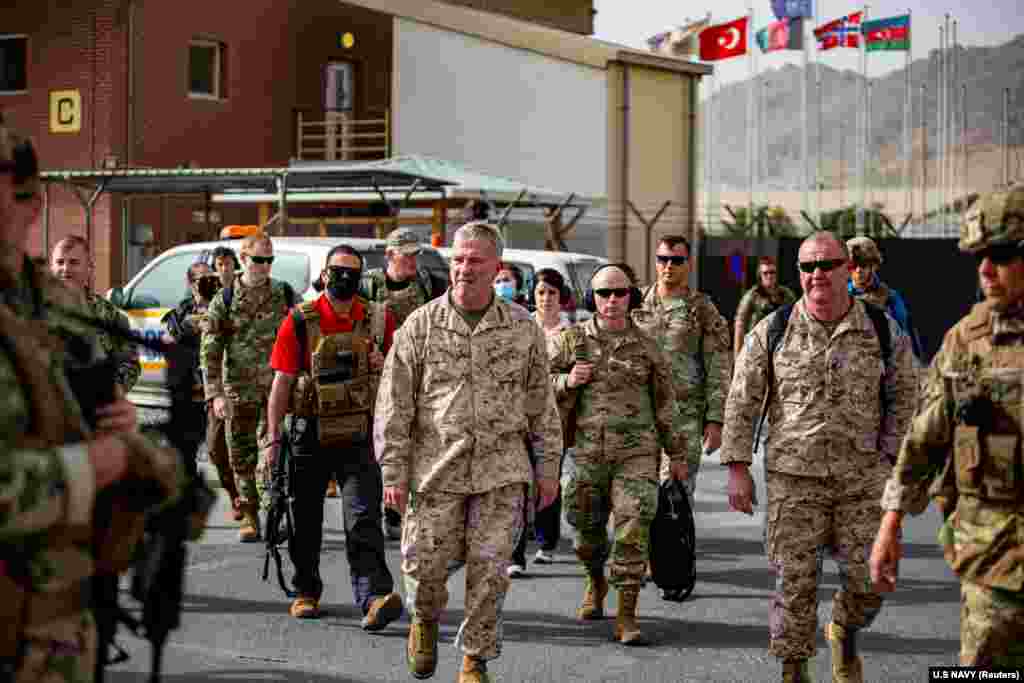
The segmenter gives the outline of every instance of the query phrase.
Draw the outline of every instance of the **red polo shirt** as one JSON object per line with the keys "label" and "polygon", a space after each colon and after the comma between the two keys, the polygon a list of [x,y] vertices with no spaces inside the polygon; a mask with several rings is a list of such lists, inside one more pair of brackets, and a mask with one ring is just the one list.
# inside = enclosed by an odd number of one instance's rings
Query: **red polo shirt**
{"label": "red polo shirt", "polygon": [[[280,326],[271,355],[270,364],[274,370],[292,375],[298,374],[302,367],[311,368],[311,349],[306,349],[305,363],[300,363],[298,341],[295,332],[295,324],[293,314],[289,314]],[[342,318],[336,314],[326,294],[321,294],[314,302],[315,307],[320,316],[320,324],[322,335],[328,335],[353,331],[354,321],[362,321],[366,315],[366,309],[358,298],[354,301],[349,316]],[[385,307],[385,324],[384,347],[381,351],[386,354],[392,345],[395,322],[392,312]]]}

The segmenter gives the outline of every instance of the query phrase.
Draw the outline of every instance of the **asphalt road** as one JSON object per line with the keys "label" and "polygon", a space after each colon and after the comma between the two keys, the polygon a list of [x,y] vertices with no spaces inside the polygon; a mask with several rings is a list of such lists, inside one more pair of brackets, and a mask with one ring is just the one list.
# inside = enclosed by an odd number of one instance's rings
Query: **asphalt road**
{"label": "asphalt road", "polygon": [[[582,575],[565,537],[553,565],[530,565],[528,577],[514,581],[505,606],[504,652],[491,666],[492,681],[642,682],[647,681],[779,681],[779,665],[767,652],[769,598],[774,584],[761,544],[762,514],[748,517],[727,511],[725,471],[713,456],[705,460],[697,496],[698,584],[692,597],[682,604],[662,602],[653,585],[642,591],[639,609],[641,626],[655,643],[647,648],[626,648],[609,640],[614,619],[581,624],[573,616],[582,591]],[[338,500],[328,500],[322,572],[327,586],[323,601],[327,615],[316,621],[298,621],[287,616],[288,601],[273,582],[262,583],[263,546],[236,543],[237,525],[229,520],[227,498],[222,494],[204,539],[191,547],[182,627],[174,633],[166,649],[163,680],[172,683],[228,681],[275,681],[327,683],[412,681],[405,664],[406,616],[374,636],[359,629],[360,614],[352,603]],[[957,663],[959,588],[934,541],[939,518],[932,510],[907,524],[901,588],[890,598],[873,628],[861,636],[866,681],[926,681],[928,666]],[[442,621],[438,671],[433,680],[454,681],[460,656],[452,645],[462,614],[464,572],[449,581],[450,603]],[[108,683],[146,680],[149,645],[131,636],[121,637],[134,658],[108,671]],[[819,627],[828,620],[830,597],[839,584],[834,565],[828,560],[820,596]],[[819,651],[811,666],[816,680],[830,681],[828,648],[819,628]],[[390,542],[387,555],[395,579],[400,583],[398,542]],[[614,614],[614,598],[609,596],[609,612]]]}

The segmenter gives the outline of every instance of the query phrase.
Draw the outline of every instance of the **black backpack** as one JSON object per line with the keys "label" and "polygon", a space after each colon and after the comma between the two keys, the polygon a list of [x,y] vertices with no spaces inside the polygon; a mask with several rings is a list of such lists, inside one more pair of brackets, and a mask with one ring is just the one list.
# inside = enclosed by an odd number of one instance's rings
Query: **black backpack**
{"label": "black backpack", "polygon": [[650,527],[649,558],[651,573],[654,583],[666,593],[665,598],[681,602],[692,594],[696,581],[696,559],[694,514],[682,482],[670,478],[659,485],[657,513]]}

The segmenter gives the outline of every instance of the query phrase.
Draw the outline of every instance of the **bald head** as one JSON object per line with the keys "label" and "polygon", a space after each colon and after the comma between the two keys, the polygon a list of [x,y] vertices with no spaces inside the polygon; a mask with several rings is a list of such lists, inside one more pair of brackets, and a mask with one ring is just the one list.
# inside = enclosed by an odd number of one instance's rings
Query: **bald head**
{"label": "bald head", "polygon": [[628,275],[620,268],[616,266],[602,268],[594,277],[592,283],[593,289],[617,288],[630,287],[632,284]]}

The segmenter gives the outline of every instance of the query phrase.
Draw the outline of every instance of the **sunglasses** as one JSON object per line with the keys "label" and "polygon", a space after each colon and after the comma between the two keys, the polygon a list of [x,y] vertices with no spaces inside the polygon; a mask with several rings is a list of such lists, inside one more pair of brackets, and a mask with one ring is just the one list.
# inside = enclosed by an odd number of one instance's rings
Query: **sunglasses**
{"label": "sunglasses", "polygon": [[682,266],[688,262],[688,256],[672,255],[657,255],[656,258],[657,262],[662,265],[666,265],[670,263],[675,266]]}
{"label": "sunglasses", "polygon": [[829,259],[825,260],[803,262],[799,262],[799,269],[806,274],[813,274],[818,268],[824,272],[830,272],[847,262],[843,259]]}
{"label": "sunglasses", "polygon": [[1010,263],[1015,259],[1019,257],[1024,256],[1024,252],[1014,244],[1005,245],[991,246],[976,253],[975,256],[979,265],[987,258],[993,265],[1006,265]]}
{"label": "sunglasses", "polygon": [[595,294],[605,299],[611,298],[613,294],[620,299],[629,296],[630,292],[629,288],[601,288],[594,290]]}
{"label": "sunglasses", "polygon": [[253,263],[261,265],[269,265],[273,263],[275,258],[274,256],[261,256],[251,255],[249,257]]}
{"label": "sunglasses", "polygon": [[777,274],[777,270],[766,270],[761,272],[762,275],[767,276],[773,276]]}

